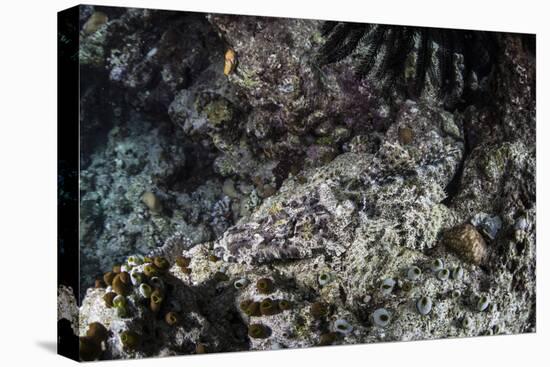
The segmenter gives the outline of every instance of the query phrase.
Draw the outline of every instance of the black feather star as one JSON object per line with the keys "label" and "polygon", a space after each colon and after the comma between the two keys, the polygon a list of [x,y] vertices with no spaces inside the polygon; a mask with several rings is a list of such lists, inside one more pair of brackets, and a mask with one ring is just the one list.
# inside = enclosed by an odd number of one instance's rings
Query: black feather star
{"label": "black feather star", "polygon": [[474,81],[489,74],[495,62],[498,44],[495,35],[490,32],[441,29],[407,26],[380,25],[340,22],[324,22],[320,30],[326,41],[319,50],[319,61],[321,65],[335,63],[353,54],[359,57],[356,72],[359,78],[369,77],[381,80],[385,90],[402,87],[411,98],[419,97],[425,89],[429,78],[440,99],[463,94],[465,80]]}

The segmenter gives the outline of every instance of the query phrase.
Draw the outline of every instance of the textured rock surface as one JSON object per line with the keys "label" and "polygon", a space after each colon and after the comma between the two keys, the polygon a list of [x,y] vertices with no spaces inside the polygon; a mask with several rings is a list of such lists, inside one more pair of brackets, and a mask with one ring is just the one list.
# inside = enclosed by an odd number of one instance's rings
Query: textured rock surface
{"label": "textured rock surface", "polygon": [[[82,33],[83,92],[81,121],[84,145],[81,178],[81,240],[83,297],[78,328],[82,336],[91,322],[101,322],[110,332],[102,358],[126,358],[196,353],[305,347],[328,343],[343,344],[534,332],[536,323],[535,253],[536,243],[534,58],[517,35],[499,35],[500,53],[495,69],[479,88],[479,102],[449,111],[432,91],[416,101],[395,93],[386,99],[376,82],[358,79],[352,72],[353,58],[320,68],[315,52],[323,43],[318,21],[166,12],[139,9],[119,10],[100,8],[110,19],[91,33]],[[157,288],[159,281],[143,276],[127,298],[127,314],[122,318],[115,308],[107,308],[103,297],[110,288],[90,288],[94,279],[134,254],[165,257],[172,266],[162,278],[165,299],[159,313],[154,314],[138,291],[140,281]],[[140,346],[132,350],[122,347],[120,334],[128,329],[141,335]],[[272,315],[258,315],[241,305],[265,301],[276,305]],[[224,73],[224,55],[229,48],[235,52],[237,64],[227,77]],[[273,280],[274,291],[266,295],[255,286],[261,277]],[[163,317],[170,310],[182,317],[178,325],[169,327]],[[433,307],[422,316],[417,302],[427,296]],[[98,9],[83,6],[82,25]],[[262,338],[250,337],[251,325],[261,325]],[[145,273],[144,265],[124,265],[130,272]],[[415,265],[422,273],[411,279],[407,272]],[[323,303],[327,311],[319,317],[314,311]],[[382,308],[390,318],[378,319]],[[445,234],[454,234],[450,246]]]}
{"label": "textured rock surface", "polygon": [[72,329],[75,334],[79,334],[78,333],[79,311],[75,297],[72,288],[61,285],[58,289],[58,308],[57,313],[58,315],[57,320],[59,321],[63,319],[68,320]]}

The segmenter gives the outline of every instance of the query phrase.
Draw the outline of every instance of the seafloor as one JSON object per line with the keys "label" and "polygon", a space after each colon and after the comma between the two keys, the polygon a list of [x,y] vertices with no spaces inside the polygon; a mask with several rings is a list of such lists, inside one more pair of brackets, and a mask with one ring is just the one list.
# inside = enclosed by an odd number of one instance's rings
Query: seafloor
{"label": "seafloor", "polygon": [[[321,21],[82,6],[80,43],[81,82],[80,121],[81,130],[80,213],[81,292],[79,302],[60,302],[60,316],[70,320],[81,341],[81,359],[110,359],[426,339],[534,332],[536,323],[535,250],[535,52],[532,37],[524,35],[325,23]],[[61,288],[61,300],[70,299],[70,290]]]}

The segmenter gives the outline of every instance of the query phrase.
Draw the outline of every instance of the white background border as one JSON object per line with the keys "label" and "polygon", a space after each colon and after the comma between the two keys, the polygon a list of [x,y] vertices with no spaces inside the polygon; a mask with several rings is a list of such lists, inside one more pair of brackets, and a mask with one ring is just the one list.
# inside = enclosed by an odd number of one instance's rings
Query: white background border
{"label": "white background border", "polygon": [[[78,3],[71,1],[13,1],[3,1],[1,28],[1,61],[0,178],[0,244],[2,251],[0,317],[0,361],[1,365],[62,366],[74,363],[55,354],[56,308],[56,12]],[[237,353],[101,363],[115,363],[119,366],[214,366],[373,366],[523,366],[539,366],[550,359],[548,284],[549,251],[545,250],[548,198],[548,145],[545,141],[549,137],[544,102],[548,100],[548,60],[544,59],[544,40],[548,40],[548,12],[543,1],[472,1],[468,0],[442,1],[336,0],[331,2],[287,0],[266,1],[214,0],[177,1],[157,0],[130,1],[96,1],[105,5],[132,6],[169,9],[343,20],[537,33],[537,94],[538,98],[537,161],[537,201],[538,309],[536,334],[418,342],[378,344],[270,352]]]}

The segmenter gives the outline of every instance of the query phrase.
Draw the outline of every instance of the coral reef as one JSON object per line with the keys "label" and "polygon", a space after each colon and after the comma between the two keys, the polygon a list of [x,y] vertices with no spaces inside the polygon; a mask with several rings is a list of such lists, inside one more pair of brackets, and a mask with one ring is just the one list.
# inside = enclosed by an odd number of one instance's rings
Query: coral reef
{"label": "coral reef", "polygon": [[406,91],[407,96],[418,97],[422,92],[436,94],[447,106],[455,105],[479,88],[494,66],[499,46],[496,33],[487,32],[417,27],[335,22],[324,22],[321,27],[321,33],[328,38],[319,51],[319,61],[324,64],[336,62],[355,53],[360,60],[355,70],[359,77],[371,76],[374,83],[381,83],[389,95],[400,89]]}
{"label": "coral reef", "polygon": [[[80,205],[81,293],[77,303],[71,296],[72,290],[60,289],[59,319],[67,319],[80,339],[82,360],[112,359],[428,339],[533,332],[536,327],[535,251],[536,243],[534,54],[522,35],[450,31],[323,22],[315,20],[286,19],[81,6],[81,140]],[[463,38],[474,34],[477,48],[485,36],[491,39],[483,48],[489,56],[480,62]],[[355,74],[370,64],[367,79]],[[409,87],[389,86],[392,78]],[[440,85],[445,75],[454,77]]]}

